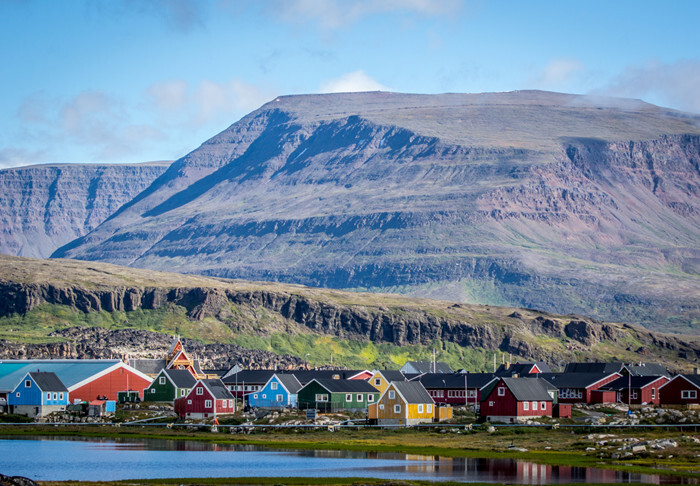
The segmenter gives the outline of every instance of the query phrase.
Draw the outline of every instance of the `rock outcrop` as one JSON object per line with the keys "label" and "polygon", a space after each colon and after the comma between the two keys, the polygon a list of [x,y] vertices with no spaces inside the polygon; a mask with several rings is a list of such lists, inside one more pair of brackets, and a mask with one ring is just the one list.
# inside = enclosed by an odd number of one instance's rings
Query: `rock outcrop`
{"label": "rock outcrop", "polygon": [[0,253],[21,256],[48,258],[57,248],[88,233],[104,221],[124,204],[130,201],[167,170],[169,163],[157,163],[113,165],[85,164],[63,164],[30,166],[0,170]]}

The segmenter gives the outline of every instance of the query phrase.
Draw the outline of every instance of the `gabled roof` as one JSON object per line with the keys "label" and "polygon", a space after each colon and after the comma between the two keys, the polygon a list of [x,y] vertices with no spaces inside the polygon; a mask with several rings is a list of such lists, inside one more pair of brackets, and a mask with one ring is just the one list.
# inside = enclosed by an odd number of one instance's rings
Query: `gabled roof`
{"label": "gabled roof", "polygon": [[626,367],[629,371],[632,376],[665,376],[670,378],[671,376],[666,368],[656,363],[640,363],[637,365],[626,365]]}
{"label": "gabled roof", "polygon": [[[315,379],[311,381],[314,381],[331,393],[377,393],[377,389],[364,380],[351,380]],[[307,386],[311,383],[310,381]]]}
{"label": "gabled roof", "polygon": [[242,371],[227,376],[222,380],[227,384],[236,384],[243,385],[244,383],[253,384],[265,384],[275,372],[274,370],[242,370]]}
{"label": "gabled roof", "polygon": [[67,392],[68,390],[55,373],[51,372],[30,372],[28,374],[42,392]]}
{"label": "gabled roof", "polygon": [[623,376],[607,384],[602,386],[601,389],[621,391],[629,388],[627,387],[636,388],[642,388],[656,381],[667,377],[653,376]]}
{"label": "gabled roof", "polygon": [[279,373],[293,374],[299,381],[303,385],[304,385],[315,379],[318,380],[346,380],[364,370],[286,370]]}
{"label": "gabled roof", "polygon": [[202,375],[204,374],[201,368],[199,359],[196,359],[192,361],[192,366],[194,370],[197,375]]}
{"label": "gabled roof", "polygon": [[167,363],[165,359],[129,359],[128,362],[129,366],[143,373],[148,374],[157,374],[166,367]]}
{"label": "gabled roof", "polygon": [[557,388],[588,388],[603,380],[612,376],[619,376],[619,374],[613,373],[542,373],[536,376],[546,380]]}
{"label": "gabled roof", "polygon": [[535,378],[521,377],[517,378],[503,377],[501,380],[519,402],[528,400],[535,401],[552,401],[553,399],[549,392],[551,386],[547,381],[540,378]]}
{"label": "gabled roof", "polygon": [[428,373],[453,373],[452,369],[446,363],[439,361],[435,363],[435,370],[433,370],[433,362],[429,361],[407,361],[401,369],[401,371],[407,372]]}
{"label": "gabled roof", "polygon": [[417,404],[433,404],[434,402],[433,398],[429,395],[425,388],[420,382],[414,381],[397,381],[392,383],[385,393],[392,387],[400,394],[406,403]]}
{"label": "gabled roof", "polygon": [[466,384],[467,388],[473,389],[475,388],[479,389],[495,378],[494,375],[489,373],[426,373],[410,381],[420,381],[426,389],[464,389]]}
{"label": "gabled roof", "polygon": [[662,388],[676,380],[684,380],[695,387],[700,389],[700,375],[696,374],[688,374],[684,375],[677,375],[671,380],[658,388]]}
{"label": "gabled roof", "polygon": [[176,347],[179,342],[181,345],[182,346],[179,336],[175,336],[167,354],[169,356],[172,354]]}
{"label": "gabled roof", "polygon": [[551,373],[552,371],[549,365],[541,361],[521,361],[514,364],[502,365],[496,370],[496,375],[501,376],[511,376],[516,374],[520,376],[524,376],[530,374],[534,374],[538,373]]}
{"label": "gabled roof", "polygon": [[225,385],[220,379],[203,379],[199,380],[210,392],[214,399],[233,399],[234,397]]}
{"label": "gabled roof", "polygon": [[405,375],[399,370],[378,370],[377,373],[381,373],[385,380],[390,383],[394,381],[406,381]]}
{"label": "gabled roof", "polygon": [[618,362],[604,363],[598,362],[593,363],[568,363],[565,368],[564,373],[609,373],[620,372],[623,368],[625,364]]}
{"label": "gabled roof", "polygon": [[166,374],[175,387],[180,388],[191,389],[197,381],[190,371],[186,370],[174,369],[170,369],[168,370],[163,370],[163,373]]}
{"label": "gabled roof", "polygon": [[269,381],[276,378],[279,383],[286,389],[289,394],[297,394],[299,390],[302,386],[298,379],[294,375],[277,373],[271,377]]}

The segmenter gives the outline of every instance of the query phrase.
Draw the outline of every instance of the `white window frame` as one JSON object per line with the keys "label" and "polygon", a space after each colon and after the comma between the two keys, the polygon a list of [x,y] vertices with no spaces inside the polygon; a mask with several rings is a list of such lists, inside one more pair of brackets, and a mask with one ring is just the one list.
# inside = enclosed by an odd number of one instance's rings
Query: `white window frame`
{"label": "white window frame", "polygon": [[632,390],[631,393],[631,399],[637,399],[638,397],[638,390]]}
{"label": "white window frame", "polygon": [[653,388],[651,390],[651,398],[654,399],[656,398],[656,390],[657,389]]}
{"label": "white window frame", "polygon": [[681,393],[681,398],[684,399],[696,399],[697,397],[697,390],[682,390]]}
{"label": "white window frame", "polygon": [[262,399],[266,399],[267,397],[267,395],[266,394],[262,394]]}
{"label": "white window frame", "polygon": [[489,407],[493,407],[494,406],[494,402],[493,401],[489,401]]}
{"label": "white window frame", "polygon": [[188,399],[187,402],[188,405],[192,405],[192,400],[190,399]]}
{"label": "white window frame", "polygon": [[546,401],[542,401],[540,404],[540,408],[542,411],[546,411],[547,406],[547,402]]}
{"label": "white window frame", "polygon": [[253,397],[253,398],[257,400],[258,398],[258,394],[254,394]]}
{"label": "white window frame", "polygon": [[533,411],[537,411],[538,409],[538,403],[537,401],[533,401],[532,404],[532,409]]}
{"label": "white window frame", "polygon": [[368,403],[374,402],[374,394],[368,394],[367,399]]}
{"label": "white window frame", "polygon": [[433,405],[431,404],[427,404],[427,412],[428,414],[432,414],[433,412]]}
{"label": "white window frame", "polygon": [[271,390],[277,390],[278,388],[278,383],[276,382],[271,382]]}
{"label": "white window frame", "polygon": [[345,399],[346,402],[351,402],[352,400],[352,395],[351,393],[347,393]]}
{"label": "white window frame", "polygon": [[164,376],[160,376],[162,377],[159,377],[159,383],[160,385],[164,385],[166,382],[166,378]]}
{"label": "white window frame", "polygon": [[46,397],[47,400],[51,400],[51,393],[49,392],[47,392]]}
{"label": "white window frame", "polygon": [[396,414],[400,414],[401,412],[401,405],[399,404],[395,404],[394,407],[394,413]]}
{"label": "white window frame", "polygon": [[328,402],[329,400],[328,394],[316,394],[315,397],[315,401],[318,402]]}
{"label": "white window frame", "polygon": [[150,394],[154,394],[156,393],[156,389],[155,388],[151,388],[150,392],[152,393]]}
{"label": "white window frame", "polygon": [[276,399],[275,401],[280,403],[283,402],[283,394],[278,394],[276,395]]}
{"label": "white window frame", "polygon": [[395,399],[395,392],[394,390],[390,390],[388,393],[388,398],[391,399]]}
{"label": "white window frame", "polygon": [[59,400],[63,400],[64,396],[63,392],[62,391],[59,395]]}
{"label": "white window frame", "polygon": [[203,393],[204,391],[202,386],[198,386],[196,391],[196,395],[203,395]]}
{"label": "white window frame", "polygon": [[207,399],[204,404],[205,408],[212,408],[213,405],[212,400]]}
{"label": "white window frame", "polygon": [[16,393],[16,398],[20,398],[21,395],[19,391],[17,392]]}
{"label": "white window frame", "polygon": [[234,406],[234,400],[230,399],[228,401],[228,406],[229,408],[233,408]]}
{"label": "white window frame", "polygon": [[530,402],[528,401],[524,401],[523,404],[523,410],[525,411],[529,411],[530,406],[529,408]]}
{"label": "white window frame", "polygon": [[498,390],[498,396],[505,396],[505,387],[499,387]]}
{"label": "white window frame", "polygon": [[356,397],[356,401],[359,402],[364,402],[363,395],[361,394],[357,394]]}
{"label": "white window frame", "polygon": [[379,404],[379,408],[380,410],[384,410],[384,404],[382,403],[383,404]]}
{"label": "white window frame", "polygon": [[424,412],[424,408],[423,404],[418,404],[417,407],[417,413],[419,414],[423,414]]}
{"label": "white window frame", "polygon": [[381,386],[381,379],[379,378],[375,378],[374,382],[375,386]]}
{"label": "white window frame", "polygon": [[25,380],[25,388],[31,388],[31,380]]}

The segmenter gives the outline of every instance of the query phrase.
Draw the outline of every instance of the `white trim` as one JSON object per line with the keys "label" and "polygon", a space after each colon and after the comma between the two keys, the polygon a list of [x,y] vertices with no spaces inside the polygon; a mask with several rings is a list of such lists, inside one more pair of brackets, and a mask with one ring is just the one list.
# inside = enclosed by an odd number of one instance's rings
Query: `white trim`
{"label": "white trim", "polygon": [[[620,373],[614,372],[589,385],[584,387],[584,389],[588,389],[589,388],[596,385],[602,381],[603,381],[609,378],[613,375],[617,375],[617,378],[623,377],[622,376]],[[611,382],[613,381],[615,380],[611,380]]]}
{"label": "white trim", "polygon": [[700,390],[700,386],[687,379],[685,375],[677,375],[664,384],[657,388],[660,390],[667,385],[671,383],[675,380],[681,378],[699,390]]}

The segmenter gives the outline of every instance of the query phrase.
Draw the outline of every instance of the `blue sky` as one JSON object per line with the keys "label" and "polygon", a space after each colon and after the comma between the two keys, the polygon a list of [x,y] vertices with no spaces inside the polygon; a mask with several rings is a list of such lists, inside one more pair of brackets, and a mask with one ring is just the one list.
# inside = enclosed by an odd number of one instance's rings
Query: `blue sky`
{"label": "blue sky", "polygon": [[118,163],[176,159],[277,95],[341,91],[384,90],[423,93],[503,91],[533,89],[639,98],[655,104],[700,114],[700,1],[655,2],[614,0],[594,1],[329,0],[0,0],[0,168],[43,163]]}

